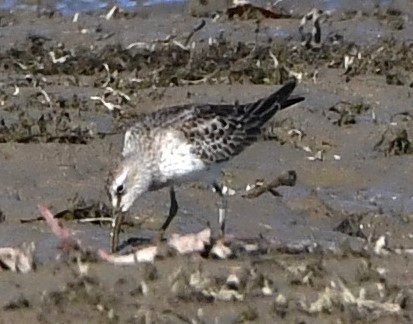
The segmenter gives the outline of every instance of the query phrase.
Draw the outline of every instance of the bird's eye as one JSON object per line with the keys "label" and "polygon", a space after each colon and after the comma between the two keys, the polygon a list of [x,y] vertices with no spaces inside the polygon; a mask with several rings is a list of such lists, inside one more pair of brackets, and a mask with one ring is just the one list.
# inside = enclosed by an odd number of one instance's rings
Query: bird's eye
{"label": "bird's eye", "polygon": [[125,187],[122,183],[120,186],[119,184],[116,188],[116,193],[119,194],[123,194],[125,190]]}

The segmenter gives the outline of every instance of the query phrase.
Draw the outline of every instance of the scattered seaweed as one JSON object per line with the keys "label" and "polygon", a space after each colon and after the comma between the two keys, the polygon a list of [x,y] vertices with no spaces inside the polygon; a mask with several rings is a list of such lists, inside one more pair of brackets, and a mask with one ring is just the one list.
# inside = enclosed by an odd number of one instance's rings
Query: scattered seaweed
{"label": "scattered seaweed", "polygon": [[351,217],[347,217],[338,224],[334,229],[334,230],[353,237],[358,237],[363,239],[367,239],[366,235],[364,234],[362,230],[362,226],[361,222],[363,217],[358,215]]}
{"label": "scattered seaweed", "polygon": [[407,129],[403,127],[397,125],[393,126],[391,125],[386,129],[381,136],[380,140],[374,145],[374,150],[384,153],[386,157],[387,156],[397,155],[412,154],[413,150],[411,143],[409,139]]}
{"label": "scattered seaweed", "polygon": [[226,10],[226,15],[227,13],[229,19],[233,19],[234,17],[238,17],[241,19],[257,19],[268,18],[275,19],[286,18],[290,18],[291,16],[290,14],[284,13],[278,10],[277,12],[274,8],[265,8],[248,3],[240,3],[231,7]]}
{"label": "scattered seaweed", "polygon": [[[205,26],[205,21],[201,21],[180,43],[175,35],[148,43],[139,42],[124,46],[117,44],[96,48],[79,47],[71,49],[60,43],[56,44],[53,40],[32,37],[17,48],[13,48],[0,55],[0,71],[12,70],[16,73],[24,72],[38,83],[43,81],[41,76],[71,76],[75,80],[82,76],[94,76],[93,85],[97,87],[110,87],[115,90],[120,90],[129,95],[139,89],[154,87],[164,87],[204,83],[216,84],[229,83],[279,84],[284,82],[284,77],[278,73],[273,58],[267,54],[271,51],[283,67],[302,67],[305,62],[307,75],[312,75],[315,69],[322,66],[336,68],[343,67],[346,55],[353,57],[350,76],[371,72],[377,74],[390,76],[394,74],[396,66],[407,73],[412,72],[411,63],[412,57],[411,44],[401,42],[391,38],[382,40],[372,45],[359,46],[345,41],[337,42],[334,37],[321,38],[321,28],[315,35],[307,36],[301,24],[300,30],[306,46],[299,47],[288,41],[276,40],[271,43],[248,43],[240,42],[234,43],[227,39],[223,32],[219,37],[203,42],[190,42],[192,35]],[[320,20],[321,14],[308,13],[311,17],[304,16],[304,24],[314,16],[316,22]],[[312,44],[310,48],[318,51],[308,50],[308,44]]]}
{"label": "scattered seaweed", "polygon": [[18,120],[14,122],[6,122],[4,118],[0,120],[0,143],[14,142],[21,143],[55,143],[78,144],[86,144],[98,135],[92,125],[88,125],[73,121],[71,117],[73,113],[62,109],[52,112],[43,114],[38,118],[31,116],[25,111],[20,111],[17,116]]}
{"label": "scattered seaweed", "polygon": [[329,113],[333,113],[338,114],[338,118],[333,120],[333,124],[342,127],[349,125],[356,124],[357,120],[357,116],[358,116],[367,112],[370,110],[370,106],[366,104],[362,103],[352,103],[344,101],[340,101],[340,102],[331,107],[327,109],[327,113],[324,112],[328,119],[332,119],[329,117]]}
{"label": "scattered seaweed", "polygon": [[[56,213],[54,216],[55,219],[61,219],[67,221],[71,221],[88,222],[97,224],[101,225],[105,222],[112,222],[112,211],[108,206],[101,202],[87,202],[77,196],[69,201],[69,208]],[[21,219],[20,222],[23,223],[29,223],[37,221],[44,220],[43,216],[34,218],[26,219]]]}
{"label": "scattered seaweed", "polygon": [[268,141],[273,140],[278,142],[282,145],[289,143],[295,147],[299,147],[299,144],[306,135],[304,131],[300,129],[295,124],[292,118],[288,117],[280,120],[277,119],[266,124],[261,131],[261,135],[262,139]]}
{"label": "scattered seaweed", "polygon": [[[63,288],[57,290],[45,292],[42,301],[41,307],[42,313],[38,315],[40,319],[48,320],[52,317],[57,317],[63,313],[70,311],[70,308],[81,309],[89,313],[93,310],[96,316],[106,320],[106,322],[116,322],[117,315],[114,311],[114,309],[118,304],[116,295],[106,294],[103,286],[96,277],[84,275],[85,276],[78,276],[74,279],[66,283]],[[81,316],[77,315],[75,316],[80,319]]]}
{"label": "scattered seaweed", "polygon": [[22,309],[31,307],[29,300],[23,295],[20,295],[16,298],[11,300],[4,305],[3,308],[4,311],[9,311]]}

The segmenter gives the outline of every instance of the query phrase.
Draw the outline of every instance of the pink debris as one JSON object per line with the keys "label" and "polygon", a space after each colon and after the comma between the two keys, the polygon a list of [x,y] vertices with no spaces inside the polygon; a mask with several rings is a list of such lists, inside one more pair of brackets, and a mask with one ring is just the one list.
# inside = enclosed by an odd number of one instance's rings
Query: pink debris
{"label": "pink debris", "polygon": [[[168,241],[168,246],[173,249],[179,254],[199,253],[205,251],[207,245],[211,244],[211,229],[207,228],[197,233],[181,235],[173,233]],[[155,245],[151,245],[140,249],[129,254],[123,255],[112,254],[100,249],[97,252],[100,258],[105,261],[114,264],[125,265],[129,265],[141,263],[153,263],[159,252],[159,247]],[[73,232],[69,229],[64,227],[54,216],[50,210],[42,205],[39,205],[38,207],[42,215],[54,234],[59,238],[62,246],[66,252],[74,248],[79,248],[81,244],[80,240],[74,237]],[[219,240],[211,250],[212,255],[224,259],[231,255],[231,249],[226,246]]]}
{"label": "pink debris", "polygon": [[62,226],[57,219],[55,219],[53,214],[48,208],[44,206],[39,204],[38,207],[47,224],[48,224],[51,230],[60,240],[63,248],[66,250],[73,248],[79,247],[81,243],[79,239],[77,239],[73,236],[73,232],[69,229]]}
{"label": "pink debris", "polygon": [[110,263],[123,265],[141,263],[153,263],[158,252],[158,246],[150,246],[141,249],[129,254],[125,255],[121,255],[111,254],[101,249],[98,250],[98,254],[101,259],[106,261]]}
{"label": "pink debris", "polygon": [[170,239],[168,241],[168,245],[176,250],[180,254],[186,254],[196,252],[201,252],[205,250],[205,245],[210,244],[211,238],[211,228],[207,228],[195,234],[178,235],[180,234],[172,234]]}

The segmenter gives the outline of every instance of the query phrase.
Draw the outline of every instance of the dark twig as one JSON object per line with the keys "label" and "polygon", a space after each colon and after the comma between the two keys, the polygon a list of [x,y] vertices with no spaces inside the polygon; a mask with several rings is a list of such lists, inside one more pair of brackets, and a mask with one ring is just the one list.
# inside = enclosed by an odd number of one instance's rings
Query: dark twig
{"label": "dark twig", "polygon": [[297,175],[295,171],[291,170],[286,172],[285,172],[268,184],[264,184],[253,189],[242,195],[242,197],[249,199],[256,198],[260,196],[264,193],[269,192],[275,196],[280,196],[280,194],[274,189],[280,186],[294,186],[297,179]]}
{"label": "dark twig", "polygon": [[194,28],[187,37],[184,43],[184,46],[187,47],[191,39],[194,35],[194,34],[202,29],[206,24],[205,20],[202,20],[199,24],[194,27]]}

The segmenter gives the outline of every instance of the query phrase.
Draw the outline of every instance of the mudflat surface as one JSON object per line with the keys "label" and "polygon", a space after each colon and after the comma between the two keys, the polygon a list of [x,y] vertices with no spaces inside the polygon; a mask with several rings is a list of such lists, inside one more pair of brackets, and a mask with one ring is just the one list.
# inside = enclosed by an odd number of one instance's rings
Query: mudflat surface
{"label": "mudflat surface", "polygon": [[[331,323],[364,322],[399,323],[412,321],[413,257],[408,253],[413,245],[413,158],[410,140],[413,136],[412,103],[413,67],[412,63],[413,7],[408,0],[392,2],[344,5],[339,2],[316,2],[304,7],[297,0],[279,4],[291,18],[271,19],[257,15],[252,19],[229,19],[225,13],[211,15],[185,4],[147,7],[131,11],[117,11],[108,21],[105,16],[109,10],[80,14],[77,21],[52,10],[0,12],[0,208],[5,218],[0,224],[0,246],[17,246],[25,242],[35,241],[36,270],[27,274],[0,272],[0,323],[136,322],[141,323],[235,323],[244,322]],[[295,94],[306,96],[306,101],[276,115],[270,126],[272,140],[260,141],[228,164],[222,179],[227,186],[240,193],[259,179],[270,182],[285,170],[296,170],[298,177],[296,186],[279,188],[280,198],[268,193],[250,201],[238,195],[229,198],[228,232],[236,237],[255,240],[264,239],[277,242],[277,248],[253,255],[242,255],[226,260],[204,258],[198,255],[163,258],[150,265],[115,266],[98,260],[82,260],[89,268],[87,275],[80,275],[76,258],[56,258],[60,253],[57,240],[42,221],[20,222],[40,215],[36,205],[45,203],[54,213],[86,207],[85,218],[105,214],[108,201],[104,187],[109,168],[120,152],[123,132],[137,114],[180,103],[203,102],[249,102],[269,94],[288,78],[289,72],[302,77]],[[168,231],[178,233],[195,232],[216,221],[217,201],[213,191],[201,184],[188,184],[177,189],[180,211]],[[168,194],[166,190],[148,194],[134,204],[121,238],[148,236],[162,223],[168,209]],[[109,249],[109,224],[81,223],[67,216],[63,221],[91,249]],[[302,45],[298,29],[301,17],[314,7],[330,12],[321,22],[321,48],[307,48]],[[238,293],[231,301],[212,297],[204,291],[219,291],[223,286]],[[206,25],[185,44],[189,34],[203,19]],[[240,285],[226,284],[229,275],[236,275]],[[111,112],[97,97],[119,107]]]}

